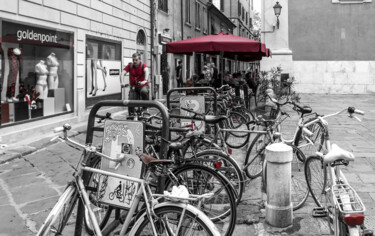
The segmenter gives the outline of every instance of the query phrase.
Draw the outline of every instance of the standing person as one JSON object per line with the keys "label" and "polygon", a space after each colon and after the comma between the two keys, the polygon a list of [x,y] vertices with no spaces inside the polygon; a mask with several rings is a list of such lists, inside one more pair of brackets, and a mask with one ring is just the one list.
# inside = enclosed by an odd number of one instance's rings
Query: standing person
{"label": "standing person", "polygon": [[215,65],[215,63],[211,63],[211,67],[212,81],[212,87],[217,88],[219,88],[221,86],[221,82],[218,76],[218,70]]}
{"label": "standing person", "polygon": [[[129,63],[123,70],[120,79],[121,87],[125,87],[129,85],[126,85],[124,80],[125,76],[129,73],[129,82],[131,88],[129,92],[129,100],[149,100],[149,85],[147,80],[149,73],[148,68],[146,64],[141,62],[139,53],[134,53],[132,56],[132,63]],[[129,115],[134,115],[134,107],[128,107]]]}
{"label": "standing person", "polygon": [[176,73],[177,87],[183,87],[182,69],[182,62],[181,60],[178,62],[178,66],[176,68]]}

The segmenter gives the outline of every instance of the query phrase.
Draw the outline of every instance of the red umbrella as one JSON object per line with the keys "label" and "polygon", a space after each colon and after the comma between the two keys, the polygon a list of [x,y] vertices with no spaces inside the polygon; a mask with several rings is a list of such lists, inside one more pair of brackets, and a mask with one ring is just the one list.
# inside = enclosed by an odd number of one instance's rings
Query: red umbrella
{"label": "red umbrella", "polygon": [[167,53],[184,54],[191,54],[192,52],[196,52],[210,54],[218,54],[223,53],[224,57],[232,59],[236,59],[243,61],[249,61],[260,60],[264,56],[269,56],[269,51],[263,43],[250,39],[222,32],[216,35],[209,35],[173,42],[167,44]]}

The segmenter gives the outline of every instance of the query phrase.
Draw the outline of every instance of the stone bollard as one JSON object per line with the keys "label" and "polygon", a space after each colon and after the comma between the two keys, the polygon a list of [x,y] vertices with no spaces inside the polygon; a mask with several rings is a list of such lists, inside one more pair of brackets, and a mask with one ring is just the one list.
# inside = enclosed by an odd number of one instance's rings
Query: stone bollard
{"label": "stone bollard", "polygon": [[291,147],[282,143],[276,143],[266,147],[265,157],[267,162],[266,175],[267,191],[266,214],[266,222],[272,226],[283,228],[291,225],[293,221],[291,195],[291,163],[293,156],[293,152]]}

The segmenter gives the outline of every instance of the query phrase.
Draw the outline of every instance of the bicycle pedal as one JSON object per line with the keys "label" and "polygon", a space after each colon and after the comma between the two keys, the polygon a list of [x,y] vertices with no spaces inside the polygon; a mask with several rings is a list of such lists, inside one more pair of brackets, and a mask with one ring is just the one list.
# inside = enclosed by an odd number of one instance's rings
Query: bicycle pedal
{"label": "bicycle pedal", "polygon": [[327,217],[328,215],[328,210],[326,208],[322,207],[317,207],[313,209],[312,212],[312,216],[315,217]]}

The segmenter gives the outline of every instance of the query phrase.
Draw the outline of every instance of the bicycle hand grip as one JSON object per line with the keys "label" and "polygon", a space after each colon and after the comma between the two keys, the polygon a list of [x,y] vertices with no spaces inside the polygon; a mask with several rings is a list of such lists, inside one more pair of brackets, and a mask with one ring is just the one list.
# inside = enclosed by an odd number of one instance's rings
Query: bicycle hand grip
{"label": "bicycle hand grip", "polygon": [[359,115],[364,115],[365,113],[365,112],[361,110],[355,109],[354,113],[355,113]]}
{"label": "bicycle hand grip", "polygon": [[64,131],[64,127],[58,127],[54,128],[54,133],[56,133]]}

